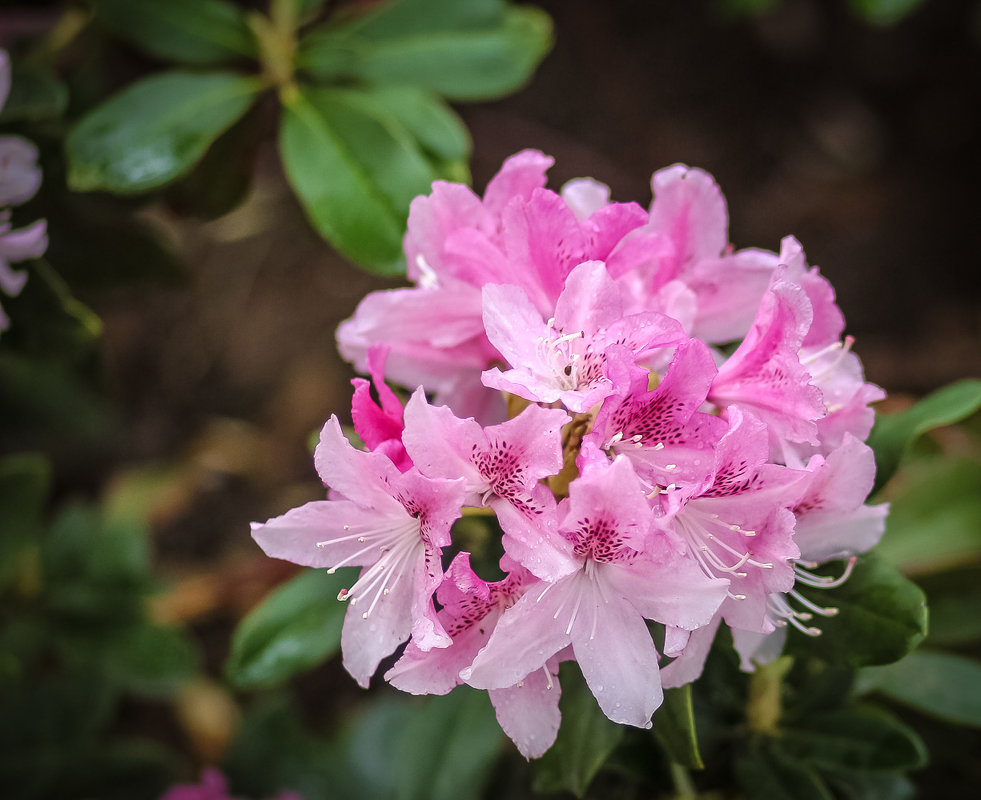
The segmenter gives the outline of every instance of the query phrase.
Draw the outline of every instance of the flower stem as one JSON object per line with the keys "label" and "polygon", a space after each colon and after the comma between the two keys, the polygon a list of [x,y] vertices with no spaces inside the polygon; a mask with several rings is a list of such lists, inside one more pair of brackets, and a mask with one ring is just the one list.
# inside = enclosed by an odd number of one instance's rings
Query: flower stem
{"label": "flower stem", "polygon": [[783,656],[764,666],[759,667],[750,677],[749,694],[747,705],[747,720],[749,728],[756,733],[772,734],[776,731],[781,713],[781,692],[783,679],[793,665],[793,657]]}
{"label": "flower stem", "polygon": [[687,769],[683,766],[671,760],[669,764],[670,772],[675,791],[675,796],[676,800],[694,800],[697,796],[697,791]]}

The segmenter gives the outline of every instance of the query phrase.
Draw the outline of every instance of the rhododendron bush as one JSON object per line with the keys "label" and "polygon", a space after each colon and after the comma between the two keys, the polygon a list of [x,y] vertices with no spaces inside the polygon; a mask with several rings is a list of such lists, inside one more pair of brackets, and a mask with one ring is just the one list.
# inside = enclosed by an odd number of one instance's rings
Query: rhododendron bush
{"label": "rhododendron bush", "polygon": [[0,11],[0,795],[17,800],[320,800],[471,800],[551,797],[770,800],[880,800],[973,795],[981,727],[981,442],[970,169],[978,134],[963,113],[980,51],[948,4],[867,2],[649,4],[540,0],[545,9],[506,0],[15,0]]}

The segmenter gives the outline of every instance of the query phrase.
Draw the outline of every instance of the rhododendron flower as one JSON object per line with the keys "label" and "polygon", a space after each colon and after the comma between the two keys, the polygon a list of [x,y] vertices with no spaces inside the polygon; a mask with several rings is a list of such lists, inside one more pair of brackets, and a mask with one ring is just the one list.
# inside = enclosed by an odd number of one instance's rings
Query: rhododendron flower
{"label": "rhododendron flower", "polygon": [[319,473],[340,499],[312,502],[253,528],[253,536],[268,555],[331,571],[349,565],[365,567],[356,583],[338,596],[350,604],[341,635],[345,667],[365,687],[381,660],[410,636],[424,649],[447,646],[452,642],[436,618],[431,598],[442,579],[441,548],[450,543],[449,527],[459,515],[464,495],[464,481],[428,478],[414,468],[402,474],[384,454],[356,451],[344,436],[336,418],[331,418],[323,429],[315,457]]}
{"label": "rhododendron flower", "polygon": [[[466,187],[437,181],[431,195],[413,200],[405,242],[411,287],[370,294],[338,331],[339,348],[374,381],[377,403],[366,380],[356,379],[352,416],[367,452],[358,452],[344,439],[336,418],[327,423],[315,459],[331,496],[254,527],[254,536],[269,554],[317,567],[363,566],[361,577],[341,595],[350,602],[342,639],[345,665],[363,686],[404,640],[409,642],[384,679],[407,692],[445,694],[461,683],[488,690],[501,725],[527,758],[542,755],[559,731],[557,664],[573,660],[606,716],[619,723],[648,728],[666,689],[698,679],[719,626],[729,627],[744,670],[779,656],[787,631],[820,636],[819,617],[834,614],[800,592],[846,581],[854,558],[880,537],[886,508],[866,505],[875,467],[865,439],[880,391],[865,380],[831,287],[790,236],[776,252],[730,246],[726,202],[711,175],[679,164],[654,173],[652,207],[611,202],[608,188],[590,179],[573,180],[557,194],[544,187],[551,158],[528,150],[507,160],[481,199]],[[491,518],[481,559],[472,559],[451,524],[464,513]],[[497,558],[505,576],[490,581],[475,565]],[[384,382],[386,375],[412,393],[405,406]],[[821,565],[844,558],[844,571]],[[651,629],[664,633],[659,653]]]}

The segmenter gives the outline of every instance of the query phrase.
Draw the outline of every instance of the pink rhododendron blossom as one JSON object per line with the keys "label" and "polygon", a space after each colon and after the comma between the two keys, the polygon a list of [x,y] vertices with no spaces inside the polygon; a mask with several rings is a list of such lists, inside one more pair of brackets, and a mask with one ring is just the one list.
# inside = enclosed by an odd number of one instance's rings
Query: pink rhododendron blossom
{"label": "pink rhododendron blossom", "polygon": [[411,635],[423,649],[448,646],[452,642],[437,620],[431,597],[442,580],[441,549],[450,543],[449,527],[459,515],[464,495],[464,481],[428,478],[414,468],[402,474],[383,453],[356,451],[344,436],[335,417],[324,426],[314,459],[323,480],[341,499],[312,502],[253,528],[253,537],[268,555],[330,570],[349,565],[364,567],[358,580],[338,597],[350,604],[341,635],[345,667],[365,687],[381,661]]}
{"label": "pink rhododendron blossom", "polygon": [[[820,635],[820,617],[835,614],[801,592],[846,581],[856,557],[881,536],[886,507],[867,505],[875,462],[865,443],[882,390],[866,382],[830,283],[807,262],[797,239],[785,237],[778,252],[731,246],[725,197],[707,172],[677,164],[654,174],[651,210],[611,201],[609,188],[591,179],[573,180],[559,194],[545,187],[551,158],[530,149],[508,159],[480,197],[465,186],[436,181],[430,195],[413,200],[405,242],[410,287],[370,294],[337,332],[340,351],[373,380],[356,379],[351,415],[366,450],[354,450],[333,418],[325,428],[314,460],[331,496],[254,527],[254,536],[268,554],[316,567],[362,566],[361,577],[341,595],[350,603],[342,639],[344,664],[364,686],[383,660],[408,640],[385,680],[412,694],[445,694],[462,683],[488,691],[502,727],[525,757],[538,757],[554,742],[559,726],[558,663],[574,661],[606,716],[637,728],[651,725],[665,689],[698,679],[719,627],[728,627],[745,670],[779,656],[786,635]],[[463,515],[488,522],[483,540],[452,524]],[[404,408],[384,379],[403,385],[412,394]],[[504,576],[490,581],[480,565],[499,560]]]}

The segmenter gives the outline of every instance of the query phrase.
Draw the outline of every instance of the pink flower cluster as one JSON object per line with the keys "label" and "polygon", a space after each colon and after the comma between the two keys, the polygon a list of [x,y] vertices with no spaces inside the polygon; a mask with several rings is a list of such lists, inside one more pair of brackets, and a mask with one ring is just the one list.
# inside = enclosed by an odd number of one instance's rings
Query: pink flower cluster
{"label": "pink flower cluster", "polygon": [[[610,202],[608,188],[591,180],[572,181],[559,194],[544,188],[551,158],[527,150],[508,159],[481,199],[463,185],[439,182],[412,203],[405,246],[414,287],[370,294],[337,332],[341,352],[372,377],[380,402],[373,401],[368,380],[354,380],[353,422],[367,449],[353,448],[333,416],[324,427],[314,460],[330,496],[253,527],[253,536],[268,555],[319,568],[362,567],[359,579],[339,596],[349,604],[342,635],[344,665],[365,687],[381,662],[409,640],[385,679],[406,692],[444,694],[462,682],[488,691],[502,727],[526,757],[539,757],[554,741],[559,725],[558,662],[575,660],[603,712],[615,722],[648,728],[664,690],[697,679],[719,624],[730,627],[745,670],[779,655],[788,625],[815,636],[808,619],[833,613],[802,596],[797,588],[832,585],[882,533],[886,507],[865,505],[876,467],[866,439],[881,390],[865,382],[831,287],[789,236],[778,253],[729,246],[726,202],[710,174],[677,164],[654,174],[652,206]],[[471,513],[494,515],[499,528],[504,579],[488,582],[477,575],[454,539],[453,522]],[[818,563],[844,558],[846,570],[836,579],[815,574]],[[387,377],[414,389],[405,406],[383,381]],[[664,630],[661,652],[655,647],[648,620]]]}
{"label": "pink flower cluster", "polygon": [[[36,163],[38,153],[35,146],[19,136],[0,136],[0,289],[10,297],[19,294],[27,280],[27,273],[12,270],[10,263],[42,256],[47,246],[46,227],[45,221],[38,221],[25,228],[13,230],[10,220],[10,207],[26,202],[37,192],[41,182],[41,173]],[[4,107],[10,90],[11,78],[9,57],[5,51],[0,50],[0,111]],[[0,306],[0,333],[9,326],[9,319]]]}

